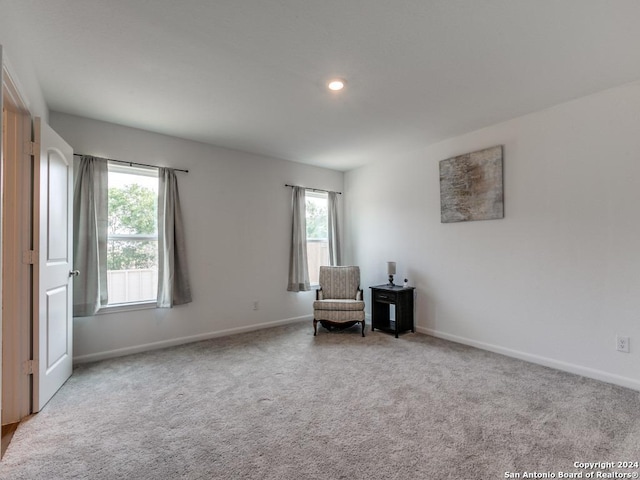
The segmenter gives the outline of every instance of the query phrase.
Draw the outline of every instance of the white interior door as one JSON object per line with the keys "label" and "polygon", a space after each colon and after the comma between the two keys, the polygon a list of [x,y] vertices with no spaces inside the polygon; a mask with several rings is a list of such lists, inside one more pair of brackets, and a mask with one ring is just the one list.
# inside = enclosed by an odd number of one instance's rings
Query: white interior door
{"label": "white interior door", "polygon": [[36,207],[34,229],[39,230],[35,236],[38,240],[38,259],[34,282],[38,287],[38,294],[34,296],[34,347],[33,410],[39,412],[70,376],[72,372],[72,273],[73,165],[73,149],[47,125],[36,118],[34,126],[34,140],[41,153],[34,169],[35,195],[40,197],[33,203]]}

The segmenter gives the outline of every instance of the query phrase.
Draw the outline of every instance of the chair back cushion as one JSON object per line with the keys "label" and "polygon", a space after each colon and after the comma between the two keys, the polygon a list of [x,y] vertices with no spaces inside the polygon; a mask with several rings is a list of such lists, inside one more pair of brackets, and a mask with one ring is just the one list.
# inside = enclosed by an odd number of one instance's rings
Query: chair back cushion
{"label": "chair back cushion", "polygon": [[323,299],[348,299],[355,300],[360,284],[360,270],[358,266],[321,266],[319,273],[319,283],[322,289]]}

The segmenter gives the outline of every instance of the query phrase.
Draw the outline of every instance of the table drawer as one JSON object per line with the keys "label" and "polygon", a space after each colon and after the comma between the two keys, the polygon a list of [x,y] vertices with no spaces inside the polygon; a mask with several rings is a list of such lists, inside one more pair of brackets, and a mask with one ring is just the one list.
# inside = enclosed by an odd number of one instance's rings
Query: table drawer
{"label": "table drawer", "polygon": [[374,295],[373,301],[380,303],[390,303],[392,304],[396,302],[397,296],[395,292],[377,291],[374,291],[373,295]]}

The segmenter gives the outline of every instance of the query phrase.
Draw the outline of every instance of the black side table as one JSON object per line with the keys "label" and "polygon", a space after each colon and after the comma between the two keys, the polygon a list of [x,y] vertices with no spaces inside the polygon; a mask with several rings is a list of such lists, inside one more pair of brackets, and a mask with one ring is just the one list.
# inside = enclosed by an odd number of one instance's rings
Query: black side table
{"label": "black side table", "polygon": [[[414,321],[414,293],[415,287],[405,287],[394,285],[385,285],[371,286],[372,296],[372,332],[376,329],[394,333],[396,338],[398,338],[398,333],[408,330],[415,332]],[[390,305],[395,305],[395,322],[390,320]]]}

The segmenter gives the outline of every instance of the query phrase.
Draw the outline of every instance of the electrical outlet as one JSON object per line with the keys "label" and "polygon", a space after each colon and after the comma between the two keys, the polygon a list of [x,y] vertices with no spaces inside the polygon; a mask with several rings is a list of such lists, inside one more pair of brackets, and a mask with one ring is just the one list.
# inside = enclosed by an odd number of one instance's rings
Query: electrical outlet
{"label": "electrical outlet", "polygon": [[253,310],[255,311],[259,310],[259,300],[258,302],[257,300],[253,302]]}
{"label": "electrical outlet", "polygon": [[629,353],[629,344],[630,340],[629,337],[621,336],[617,336],[616,339],[616,347],[618,351],[622,352]]}

